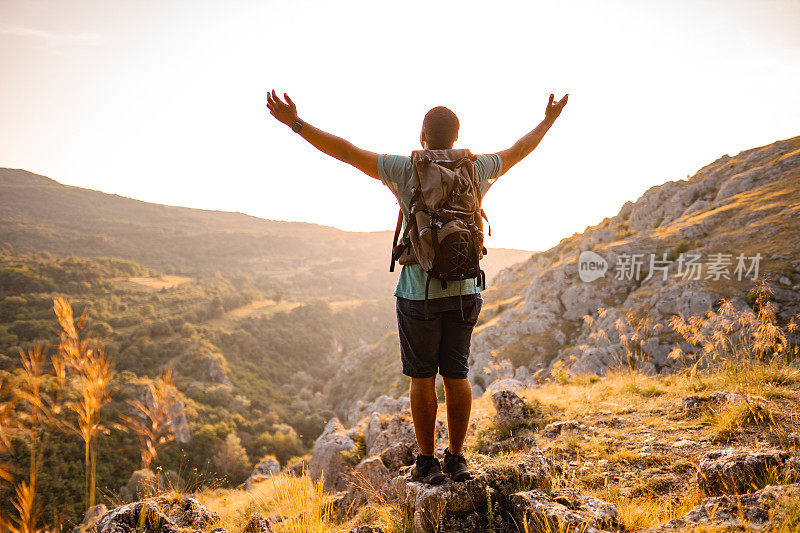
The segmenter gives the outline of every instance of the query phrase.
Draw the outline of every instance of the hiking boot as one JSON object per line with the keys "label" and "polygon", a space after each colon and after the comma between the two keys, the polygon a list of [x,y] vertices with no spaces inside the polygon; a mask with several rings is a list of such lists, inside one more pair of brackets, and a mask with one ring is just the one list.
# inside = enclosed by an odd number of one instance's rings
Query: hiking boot
{"label": "hiking boot", "polygon": [[450,453],[449,449],[445,449],[444,464],[446,470],[454,481],[464,481],[469,479],[472,477],[467,466],[466,460],[463,454],[454,455]]}
{"label": "hiking boot", "polygon": [[415,464],[411,471],[411,479],[414,481],[419,481],[433,485],[438,485],[445,481],[446,477],[442,470],[439,460],[433,456],[423,456],[418,454],[416,460]]}

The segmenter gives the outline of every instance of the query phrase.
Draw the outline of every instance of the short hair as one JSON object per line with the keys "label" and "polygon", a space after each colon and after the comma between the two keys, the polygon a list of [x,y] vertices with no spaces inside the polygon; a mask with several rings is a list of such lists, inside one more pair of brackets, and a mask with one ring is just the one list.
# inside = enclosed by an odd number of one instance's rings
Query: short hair
{"label": "short hair", "polygon": [[457,138],[459,126],[459,121],[455,113],[446,107],[442,106],[437,106],[428,111],[424,119],[422,129],[429,149],[450,149]]}

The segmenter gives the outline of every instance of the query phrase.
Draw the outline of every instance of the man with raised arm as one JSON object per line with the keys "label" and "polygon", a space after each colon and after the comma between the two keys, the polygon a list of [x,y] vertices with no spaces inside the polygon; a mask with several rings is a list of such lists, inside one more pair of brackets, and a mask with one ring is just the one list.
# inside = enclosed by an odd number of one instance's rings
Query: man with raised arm
{"label": "man with raised arm", "polygon": [[[411,378],[410,395],[411,412],[419,451],[411,474],[413,479],[437,485],[446,479],[441,464],[434,454],[434,436],[438,403],[435,387],[436,373],[443,375],[449,439],[449,445],[444,454],[444,469],[455,482],[470,479],[470,474],[462,452],[471,410],[472,392],[467,376],[471,335],[482,305],[481,286],[471,279],[441,287],[437,284],[431,285],[427,313],[422,310],[425,299],[426,273],[418,264],[404,264],[395,292],[403,373]],[[346,140],[319,129],[299,118],[295,103],[284,93],[284,101],[273,90],[267,97],[267,107],[272,115],[322,152],[351,165],[373,178],[381,180],[396,195],[407,223],[412,189],[412,165],[410,157],[375,153],[357,147]],[[476,156],[475,169],[481,198],[498,178],[529,154],[539,143],[560,114],[568,100],[568,94],[557,102],[551,93],[543,121],[509,148],[496,153]],[[423,121],[420,142],[424,150],[451,150],[458,136],[459,122],[455,114],[446,107],[435,107],[428,112]]]}

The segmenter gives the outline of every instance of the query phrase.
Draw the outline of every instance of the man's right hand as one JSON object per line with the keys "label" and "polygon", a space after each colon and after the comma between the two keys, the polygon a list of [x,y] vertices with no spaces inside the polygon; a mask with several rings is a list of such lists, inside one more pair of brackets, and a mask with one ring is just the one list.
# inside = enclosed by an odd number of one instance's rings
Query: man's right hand
{"label": "man's right hand", "polygon": [[291,126],[298,120],[297,109],[295,104],[288,96],[288,94],[284,93],[285,103],[278,97],[274,89],[270,92],[267,93],[267,106],[272,116],[284,124]]}
{"label": "man's right hand", "polygon": [[554,102],[554,94],[551,94],[547,106],[545,115],[545,119],[552,123],[557,119],[564,107],[567,103],[568,99],[568,94],[566,94],[561,100]]}

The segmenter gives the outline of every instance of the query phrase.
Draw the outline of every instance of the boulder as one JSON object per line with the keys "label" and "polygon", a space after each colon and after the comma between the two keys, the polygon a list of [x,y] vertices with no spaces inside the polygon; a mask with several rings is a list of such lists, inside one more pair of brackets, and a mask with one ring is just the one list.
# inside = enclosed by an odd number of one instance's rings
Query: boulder
{"label": "boulder", "polygon": [[702,492],[707,495],[735,494],[746,493],[758,488],[759,481],[765,479],[770,470],[782,468],[791,457],[787,452],[775,449],[769,450],[758,450],[747,448],[728,448],[707,453],[699,463],[697,475],[697,482]]}
{"label": "boulder", "polygon": [[273,529],[270,527],[270,523],[264,516],[259,513],[253,513],[244,528],[243,533],[273,533]]}
{"label": "boulder", "polygon": [[563,490],[550,494],[538,489],[514,493],[509,496],[509,504],[514,522],[518,530],[596,533],[608,529],[615,529],[619,527],[619,513],[615,505],[590,497],[583,497],[577,490],[571,489]]}
{"label": "boulder", "polygon": [[108,511],[101,517],[90,530],[97,533],[125,533],[141,530],[149,532],[170,533],[189,528],[194,529],[206,529],[219,521],[219,515],[209,510],[195,499],[187,496],[179,498],[163,496],[146,500],[123,505]]}
{"label": "boulder", "polygon": [[149,469],[141,469],[133,472],[126,485],[120,488],[119,494],[123,501],[128,502],[147,497],[158,491],[156,489],[157,484],[155,472]]}
{"label": "boulder", "polygon": [[93,528],[95,524],[108,510],[106,506],[102,504],[98,504],[89,508],[86,512],[81,523],[73,529],[73,533],[81,533],[89,530]]}
{"label": "boulder", "polygon": [[367,503],[383,500],[389,492],[390,473],[388,469],[383,463],[379,456],[372,456],[364,459],[355,467],[348,484],[346,497],[343,501],[343,510],[348,511],[353,510]]}
{"label": "boulder", "polygon": [[586,429],[585,425],[573,420],[561,420],[563,421],[558,421],[547,424],[544,428],[544,434],[547,436],[552,438],[558,435],[564,431],[576,431],[580,429]]}
{"label": "boulder", "polygon": [[396,443],[383,450],[380,454],[380,457],[385,466],[392,472],[398,472],[403,466],[410,465],[415,462],[414,449],[409,443]]}
{"label": "boulder", "polygon": [[510,456],[501,463],[495,463],[486,468],[486,473],[492,486],[503,494],[508,494],[513,490],[521,488],[529,489],[539,489],[550,490],[552,482],[553,465],[541,450],[530,450],[529,452]]}
{"label": "boulder", "polygon": [[400,414],[410,410],[410,401],[408,396],[402,396],[396,399],[390,397],[386,395],[382,395],[374,401],[370,403],[366,403],[360,400],[350,408],[345,417],[347,423],[353,423],[359,420],[359,419],[372,413],[378,413],[378,415],[389,415]]}
{"label": "boulder", "polygon": [[247,490],[251,490],[254,484],[265,479],[267,479],[279,473],[281,469],[280,464],[274,457],[270,456],[264,458],[255,466],[253,471],[247,479],[238,487]]}
{"label": "boulder", "polygon": [[535,413],[534,408],[527,403],[514,392],[505,388],[492,394],[492,401],[496,411],[496,415],[495,419],[498,424],[509,429],[519,427],[525,425],[529,425]]}
{"label": "boulder", "polygon": [[487,504],[487,498],[497,499],[496,490],[489,486],[488,479],[484,474],[463,482],[455,482],[448,478],[446,482],[440,485],[434,486],[423,483],[411,481],[408,476],[399,476],[393,479],[391,483],[394,492],[402,504],[413,510],[413,527],[415,532],[434,533],[446,519],[455,516],[465,516],[477,509],[484,509]]}
{"label": "boulder", "polygon": [[769,531],[773,529],[773,521],[778,514],[783,503],[800,500],[800,484],[769,486],[751,494],[725,495],[707,498],[683,516],[658,526],[647,529],[644,533],[664,533],[682,531]]}
{"label": "boulder", "polygon": [[526,487],[532,489],[550,489],[552,465],[540,450],[536,450],[531,452],[509,456],[482,469],[474,470],[472,479],[464,482],[455,482],[449,479],[442,484],[437,486],[411,481],[408,475],[398,476],[391,480],[391,488],[401,504],[409,508],[413,513],[414,532],[430,532],[446,523],[445,531],[485,531],[480,520],[476,520],[484,515],[490,501],[496,506],[505,495],[519,487]]}
{"label": "boulder", "polygon": [[305,461],[301,459],[291,464],[286,466],[286,473],[292,476],[299,477],[303,475],[303,471],[307,469],[308,465]]}
{"label": "boulder", "polygon": [[334,417],[327,423],[323,432],[316,441],[312,452],[312,456],[309,463],[308,472],[312,479],[317,480],[324,479],[323,486],[326,491],[339,491],[344,489],[347,483],[346,475],[351,469],[343,457],[341,452],[351,452],[356,448],[356,444],[351,438],[347,436],[346,431],[338,419]]}
{"label": "boulder", "polygon": [[[413,449],[416,445],[416,438],[412,419],[408,413],[403,413],[387,416],[381,416],[377,413],[372,413],[363,429],[364,441],[367,455],[380,455],[390,448],[400,445]],[[437,451],[443,451],[447,444],[447,429],[443,422],[437,419],[435,430],[435,443]]]}
{"label": "boulder", "polygon": [[688,413],[697,413],[702,407],[719,403],[736,402],[743,400],[741,396],[731,391],[723,390],[718,390],[707,396],[697,395],[690,395],[683,398],[682,403],[683,410]]}

